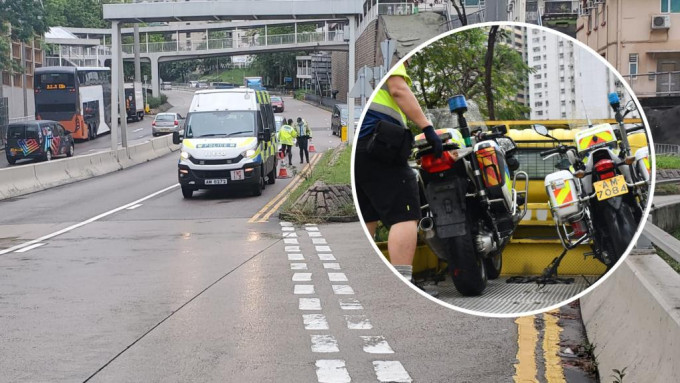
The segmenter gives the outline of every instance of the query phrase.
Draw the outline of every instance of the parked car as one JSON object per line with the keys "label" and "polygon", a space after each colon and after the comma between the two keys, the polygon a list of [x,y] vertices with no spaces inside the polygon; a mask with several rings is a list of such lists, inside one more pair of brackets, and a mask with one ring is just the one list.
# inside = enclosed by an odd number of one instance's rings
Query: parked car
{"label": "parked car", "polygon": [[189,81],[189,87],[193,88],[197,88],[198,87],[198,83],[200,82],[196,81]]}
{"label": "parked car", "polygon": [[278,133],[281,127],[284,123],[284,117],[280,115],[275,115],[274,117],[275,119],[276,133]]}
{"label": "parked car", "polygon": [[172,90],[172,86],[171,82],[162,82],[161,85],[161,90]]}
{"label": "parked car", "polygon": [[284,110],[284,102],[282,98],[278,96],[271,96],[271,101],[272,107],[275,113],[278,112],[283,112]]}
{"label": "parked car", "polygon": [[161,113],[157,114],[152,124],[152,134],[154,137],[165,133],[169,133],[178,132],[182,129],[180,120],[184,120],[184,117],[178,113],[174,113],[168,112],[166,113]]}
{"label": "parked car", "polygon": [[5,150],[7,160],[9,164],[15,164],[17,160],[31,158],[49,161],[55,156],[59,156],[63,155],[70,157],[74,155],[75,147],[74,140],[70,132],[57,122],[49,120],[34,120],[9,124],[7,128],[6,145]]}
{"label": "parked car", "polygon": [[205,82],[198,82],[197,87],[200,88],[208,88],[209,86],[209,84]]}
{"label": "parked car", "polygon": [[[333,135],[341,136],[341,130],[342,126],[347,126],[348,114],[349,114],[348,105],[346,104],[336,104],[333,109],[332,117],[331,122],[331,130]],[[362,112],[362,108],[359,106],[355,106],[354,113],[354,129],[356,129],[358,122]]]}

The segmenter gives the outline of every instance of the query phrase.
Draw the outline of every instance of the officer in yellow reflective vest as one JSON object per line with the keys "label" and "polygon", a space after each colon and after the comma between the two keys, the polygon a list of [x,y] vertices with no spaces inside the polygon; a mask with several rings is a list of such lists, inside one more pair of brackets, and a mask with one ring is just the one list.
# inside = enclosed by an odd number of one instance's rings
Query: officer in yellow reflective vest
{"label": "officer in yellow reflective vest", "polygon": [[292,147],[294,144],[294,140],[297,136],[296,130],[292,127],[293,121],[292,119],[288,119],[286,124],[282,125],[279,131],[278,135],[278,139],[282,146],[281,151],[285,157],[287,154],[288,158],[288,164],[292,166]]}
{"label": "officer in yellow reflective vest", "polygon": [[[442,141],[435,132],[431,122],[427,119],[410,87],[411,81],[404,65],[400,63],[394,70],[371,102],[360,127],[355,157],[355,183],[358,201],[362,216],[370,233],[374,236],[378,220],[389,228],[388,247],[391,262],[400,273],[408,280],[412,280],[412,264],[417,242],[417,224],[421,217],[419,193],[416,176],[405,160],[387,163],[371,143],[385,126],[407,130],[407,120],[412,121],[422,130],[436,157],[442,157]],[[412,142],[412,136],[407,134],[408,139]],[[375,128],[381,123],[381,130]]]}

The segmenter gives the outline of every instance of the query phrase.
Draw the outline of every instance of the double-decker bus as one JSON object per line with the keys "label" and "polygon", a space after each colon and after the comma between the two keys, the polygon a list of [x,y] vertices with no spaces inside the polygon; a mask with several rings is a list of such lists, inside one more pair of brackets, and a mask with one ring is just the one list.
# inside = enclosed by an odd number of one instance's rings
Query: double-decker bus
{"label": "double-decker bus", "polygon": [[60,122],[66,129],[70,131],[75,139],[86,140],[94,139],[98,135],[110,131],[111,115],[111,77],[109,68],[99,67],[44,67],[35,69],[34,81],[35,103],[35,113],[36,119],[52,120]]}

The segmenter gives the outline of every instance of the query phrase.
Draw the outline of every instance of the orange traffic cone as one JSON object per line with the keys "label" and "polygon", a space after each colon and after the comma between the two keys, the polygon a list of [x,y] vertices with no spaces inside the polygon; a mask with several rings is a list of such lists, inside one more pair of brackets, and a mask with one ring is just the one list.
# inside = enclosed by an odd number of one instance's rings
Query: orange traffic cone
{"label": "orange traffic cone", "polygon": [[314,153],[316,152],[315,147],[313,143],[310,143],[309,146],[309,151],[310,153]]}
{"label": "orange traffic cone", "polygon": [[278,151],[278,155],[279,159],[283,160],[285,156],[284,152],[280,151]]}
{"label": "orange traffic cone", "polygon": [[278,176],[277,177],[278,179],[282,179],[289,178],[287,171],[287,169],[285,166],[281,166],[279,172]]}

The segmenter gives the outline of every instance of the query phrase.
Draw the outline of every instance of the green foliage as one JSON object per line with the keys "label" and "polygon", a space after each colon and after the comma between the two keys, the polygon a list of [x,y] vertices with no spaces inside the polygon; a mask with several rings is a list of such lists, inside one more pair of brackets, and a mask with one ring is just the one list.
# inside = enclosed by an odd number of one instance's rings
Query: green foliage
{"label": "green foliage", "polygon": [[109,28],[109,23],[103,20],[103,11],[102,4],[111,1],[93,0],[44,0],[44,4],[46,12],[46,20],[49,26],[62,26],[73,27],[96,28]]}
{"label": "green foliage", "polygon": [[216,73],[212,75],[207,76],[203,76],[201,79],[206,81],[225,82],[231,83],[239,85],[243,84],[244,77],[249,76],[257,76],[258,74],[257,70],[250,68],[232,68],[234,69],[223,70]]}
{"label": "green foliage", "polygon": [[257,75],[264,77],[264,83],[268,85],[284,85],[284,77],[295,77],[296,71],[296,56],[302,54],[299,52],[281,52],[277,53],[264,53],[256,55],[252,67],[257,70]]}
{"label": "green foliage", "polygon": [[625,372],[627,368],[628,367],[624,367],[624,368],[620,370],[616,369],[613,369],[614,374],[611,374],[610,377],[614,378],[613,383],[623,383],[623,379],[626,375]]}
{"label": "green foliage", "polygon": [[305,95],[307,92],[307,90],[305,89],[297,89],[294,94],[294,98],[298,100],[304,100],[305,96]]}
{"label": "green foliage", "polygon": [[[484,91],[486,45],[488,28],[476,28],[455,33],[433,43],[412,57],[408,71],[414,83],[414,92],[425,108],[430,109],[446,107],[447,98],[457,94],[463,94],[467,99],[475,101],[484,117],[488,117],[486,98]],[[524,61],[519,52],[504,44],[496,44],[493,54],[493,62],[491,72],[491,80],[497,119],[519,119],[529,112],[529,108],[514,100],[515,96],[524,89],[525,82],[532,70]]]}
{"label": "green foliage", "polygon": [[658,155],[660,156],[656,156],[656,163],[657,169],[680,169],[680,157],[670,156],[664,156]]}
{"label": "green foliage", "polygon": [[48,31],[48,25],[45,19],[45,10],[40,2],[33,0],[5,0],[0,2],[0,70],[19,71],[23,70],[18,64],[10,60],[11,41],[29,42],[34,38],[43,34]]}
{"label": "green foliage", "polygon": [[159,69],[159,73],[160,77],[163,81],[174,81],[187,82],[189,73],[194,71],[199,63],[199,60],[186,60],[182,61],[174,61],[170,62],[160,63]]}

